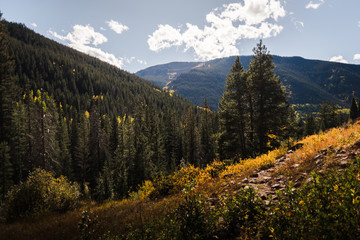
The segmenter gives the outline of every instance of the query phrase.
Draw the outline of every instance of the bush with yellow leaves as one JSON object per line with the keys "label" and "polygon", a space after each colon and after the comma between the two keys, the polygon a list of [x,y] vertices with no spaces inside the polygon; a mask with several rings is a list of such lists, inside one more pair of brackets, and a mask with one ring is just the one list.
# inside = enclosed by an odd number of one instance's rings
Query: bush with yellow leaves
{"label": "bush with yellow leaves", "polygon": [[1,208],[2,215],[8,221],[14,220],[23,217],[27,217],[52,212],[63,212],[75,208],[79,202],[80,196],[81,194],[78,185],[70,182],[62,176],[55,178],[53,174],[41,169],[37,169],[31,173],[26,181],[12,187],[7,194]]}

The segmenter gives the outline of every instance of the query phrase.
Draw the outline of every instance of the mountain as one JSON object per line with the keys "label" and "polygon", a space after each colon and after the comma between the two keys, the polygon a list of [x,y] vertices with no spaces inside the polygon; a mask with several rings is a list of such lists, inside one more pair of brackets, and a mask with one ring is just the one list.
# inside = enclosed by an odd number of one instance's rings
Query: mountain
{"label": "mountain", "polygon": [[[310,60],[299,57],[286,57],[274,56],[273,61],[276,66],[275,72],[281,79],[283,85],[287,88],[288,94],[288,99],[291,104],[320,104],[325,101],[329,102],[333,102],[342,106],[348,106],[350,102],[349,97],[355,91],[360,90],[360,65],[345,64],[318,60]],[[167,74],[171,73],[176,79],[167,79],[166,90],[173,90],[180,95],[188,99],[197,105],[201,106],[206,97],[212,108],[216,110],[219,101],[225,88],[225,80],[236,57],[229,57],[203,62],[186,63],[187,68],[181,68],[179,63],[172,63],[154,66],[140,71],[136,74],[157,84],[160,78],[163,87]],[[241,56],[240,59],[244,67],[248,68],[251,56]],[[162,73],[157,75],[155,73]],[[181,71],[176,70],[181,69]]]}

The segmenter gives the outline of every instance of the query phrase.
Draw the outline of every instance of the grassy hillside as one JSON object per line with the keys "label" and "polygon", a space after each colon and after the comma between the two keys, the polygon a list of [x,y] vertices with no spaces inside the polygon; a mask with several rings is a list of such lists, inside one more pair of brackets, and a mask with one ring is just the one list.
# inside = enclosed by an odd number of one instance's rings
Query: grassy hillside
{"label": "grassy hillside", "polygon": [[[186,239],[186,232],[201,239],[228,239],[238,235],[243,238],[268,239],[272,238],[279,239],[299,238],[312,239],[357,239],[360,235],[359,209],[360,205],[360,172],[358,160],[360,155],[360,122],[355,124],[333,129],[318,135],[309,136],[299,142],[290,150],[283,147],[253,159],[239,160],[239,163],[226,166],[222,163],[216,162],[202,170],[189,166],[183,168],[173,175],[145,183],[131,198],[121,201],[113,201],[100,205],[85,203],[82,208],[63,214],[1,225],[0,235],[6,239],[47,239],[75,239],[88,236],[105,236],[111,239]],[[88,224],[88,227],[82,228],[82,224]]]}
{"label": "grassy hillside", "polygon": [[[360,89],[360,65],[343,64],[339,63],[315,60],[310,60],[299,57],[284,57],[274,56],[275,72],[281,79],[283,85],[287,87],[289,94],[288,100],[292,104],[320,104],[325,101],[329,102],[333,102],[342,106],[348,106],[350,100],[348,99],[352,92]],[[226,77],[234,61],[235,57],[228,57],[230,58],[217,59],[203,63],[201,67],[178,73],[177,78],[173,80],[167,85],[167,89],[170,89],[190,100],[197,105],[201,105],[206,97],[215,111],[218,103],[224,89]],[[168,72],[176,72],[176,63],[173,62],[171,70],[168,65],[161,65],[152,67],[152,73],[159,71],[166,66]],[[250,56],[241,56],[240,59],[246,69],[249,64]],[[151,74],[151,79],[147,76],[147,69],[141,71],[141,76],[147,79],[151,80],[156,79],[155,74]]]}

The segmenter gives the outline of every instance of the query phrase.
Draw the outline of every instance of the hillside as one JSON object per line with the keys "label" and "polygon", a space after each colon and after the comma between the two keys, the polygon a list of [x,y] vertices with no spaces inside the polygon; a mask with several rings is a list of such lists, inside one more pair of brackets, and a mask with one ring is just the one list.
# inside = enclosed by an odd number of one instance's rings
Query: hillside
{"label": "hillside", "polygon": [[[106,235],[109,239],[143,239],[145,233],[148,239],[187,239],[182,235],[176,235],[184,231],[190,234],[198,234],[199,239],[232,239],[236,236],[265,239],[274,237],[278,239],[300,238],[327,239],[335,234],[337,239],[357,239],[359,235],[359,214],[360,172],[358,160],[360,153],[360,122],[340,128],[335,128],[318,135],[308,136],[289,149],[281,148],[253,159],[242,160],[238,163],[226,166],[222,163],[216,162],[202,170],[189,166],[168,177],[145,183],[136,194],[131,194],[132,198],[121,201],[112,201],[98,206],[88,206],[60,215],[53,215],[33,221],[26,220],[11,224],[1,225],[0,236],[13,239],[31,239],[35,236],[39,239],[77,239],[81,236],[93,237]],[[78,230],[80,222],[91,224],[83,232]]]}
{"label": "hillside", "polygon": [[133,113],[137,104],[141,102],[151,103],[155,106],[164,106],[180,110],[179,115],[183,114],[191,104],[176,95],[172,97],[168,94],[159,90],[157,86],[147,81],[95,58],[91,57],[37,34],[23,25],[14,23],[7,23],[8,32],[10,36],[9,49],[10,54],[15,62],[15,70],[14,74],[19,77],[19,85],[23,92],[30,90],[42,89],[52,95],[56,101],[61,102],[64,107],[67,105],[74,106],[77,110],[90,108],[90,99],[94,96],[103,95],[103,100],[104,104],[102,112],[109,113],[113,115],[121,115]]}
{"label": "hillside", "polygon": [[[348,106],[350,102],[349,97],[353,91],[360,89],[360,66],[356,65],[346,64],[316,60],[310,60],[299,57],[286,57],[274,56],[273,60],[276,66],[275,72],[281,79],[282,83],[287,89],[289,93],[288,99],[291,104],[320,104],[325,101],[329,102],[333,102],[342,106]],[[166,86],[166,89],[173,90],[180,95],[190,100],[195,104],[201,106],[205,98],[207,98],[212,108],[216,110],[220,98],[224,90],[225,80],[230,68],[234,61],[235,57],[228,57],[230,58],[217,59],[202,63],[193,63],[200,67],[184,69],[176,74],[176,79],[172,79]],[[156,79],[155,73],[166,70],[167,74],[177,72],[177,63],[168,64],[151,67],[151,72],[147,69],[138,72],[142,77],[151,81]],[[240,61],[246,69],[249,64],[250,56],[241,56]],[[164,74],[161,74],[157,77],[164,80]],[[147,77],[151,74],[151,78]]]}

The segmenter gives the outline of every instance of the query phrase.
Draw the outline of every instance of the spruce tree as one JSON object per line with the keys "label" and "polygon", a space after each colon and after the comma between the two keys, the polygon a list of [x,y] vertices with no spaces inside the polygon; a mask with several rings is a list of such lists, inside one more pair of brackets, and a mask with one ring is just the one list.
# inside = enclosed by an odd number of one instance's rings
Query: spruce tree
{"label": "spruce tree", "polygon": [[10,161],[10,149],[7,142],[1,142],[0,145],[0,200],[5,195],[12,185],[13,183],[13,178],[12,180],[13,174],[13,170],[12,165]]}
{"label": "spruce tree", "polygon": [[285,92],[278,77],[273,72],[275,67],[272,56],[267,49],[265,45],[263,45],[261,40],[253,50],[254,54],[249,66],[249,76],[251,83],[251,91],[253,103],[254,117],[254,129],[256,136],[255,149],[256,153],[263,153],[274,147],[278,147],[282,137],[283,128],[285,127],[288,113],[288,105],[286,99]]}
{"label": "spruce tree", "polygon": [[11,121],[12,111],[15,105],[15,100],[17,97],[17,89],[16,84],[17,78],[13,77],[14,65],[14,61],[11,60],[8,50],[9,41],[9,37],[7,29],[5,22],[2,18],[2,14],[0,11],[0,141],[5,141],[9,142],[11,133]]}
{"label": "spruce tree", "polygon": [[359,109],[356,101],[354,96],[353,94],[350,110],[350,118],[353,122],[359,115]]}
{"label": "spruce tree", "polygon": [[201,160],[200,166],[203,167],[212,161],[215,157],[215,152],[214,145],[215,145],[213,137],[214,132],[213,125],[212,113],[208,105],[207,99],[205,99],[204,102],[203,107],[203,111],[201,112],[200,121],[200,135],[201,153],[200,151],[201,158],[200,156]]}
{"label": "spruce tree", "polygon": [[252,111],[248,109],[251,104],[247,104],[249,92],[249,88],[247,80],[247,74],[244,70],[242,65],[241,65],[239,57],[237,57],[231,69],[231,74],[229,74],[226,80],[225,90],[219,104],[220,132],[219,146],[220,150],[220,156],[222,159],[235,157],[236,155],[240,155],[243,157],[247,155],[246,128],[250,125],[248,122],[248,113]]}
{"label": "spruce tree", "polygon": [[307,113],[305,122],[304,135],[306,136],[314,134],[316,131],[316,125],[315,120],[312,114],[311,113]]}
{"label": "spruce tree", "polygon": [[184,148],[184,155],[186,162],[195,166],[199,167],[200,165],[200,142],[198,129],[196,125],[196,123],[197,123],[193,108],[189,107],[188,110],[185,121],[185,125]]}

